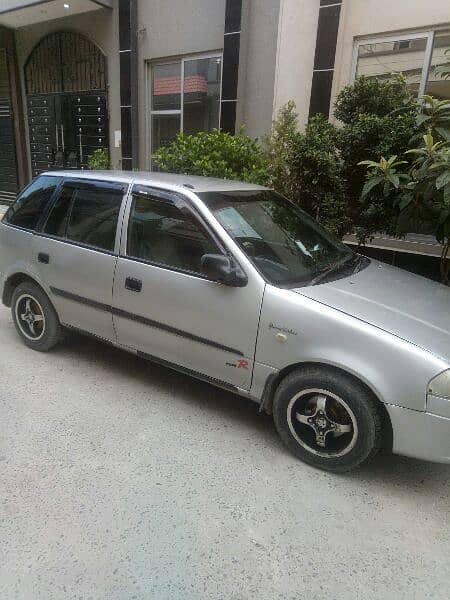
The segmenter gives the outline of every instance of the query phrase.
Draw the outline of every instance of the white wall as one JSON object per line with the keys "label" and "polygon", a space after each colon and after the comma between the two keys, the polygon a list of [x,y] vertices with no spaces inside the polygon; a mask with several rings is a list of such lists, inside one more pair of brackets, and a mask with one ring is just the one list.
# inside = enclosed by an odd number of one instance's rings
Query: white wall
{"label": "white wall", "polygon": [[243,0],[243,11],[239,74],[237,116],[237,127],[244,125],[248,134],[254,137],[259,137],[270,130],[273,112],[274,85],[276,70],[276,59],[278,34],[279,4],[280,0]]}
{"label": "white wall", "polygon": [[279,29],[277,49],[277,70],[274,87],[274,118],[279,108],[291,99],[295,101],[299,115],[299,123],[301,127],[306,123],[308,116],[311,89],[319,10],[319,0],[281,0],[279,22]]}

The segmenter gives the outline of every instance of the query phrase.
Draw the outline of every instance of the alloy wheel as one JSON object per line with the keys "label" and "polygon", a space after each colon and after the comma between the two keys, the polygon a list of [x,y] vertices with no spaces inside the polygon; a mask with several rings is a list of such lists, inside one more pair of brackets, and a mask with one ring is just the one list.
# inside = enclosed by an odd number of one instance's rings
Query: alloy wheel
{"label": "alloy wheel", "polygon": [[287,409],[287,419],[290,430],[297,442],[308,451],[316,455],[326,458],[335,458],[343,456],[352,450],[357,440],[358,434],[358,428],[355,415],[347,403],[339,396],[323,389],[307,389],[299,392],[290,400]]}
{"label": "alloy wheel", "polygon": [[46,324],[44,312],[40,303],[32,296],[28,294],[23,294],[16,300],[15,311],[16,321],[22,334],[28,339],[33,341],[37,341],[41,339],[45,332]]}

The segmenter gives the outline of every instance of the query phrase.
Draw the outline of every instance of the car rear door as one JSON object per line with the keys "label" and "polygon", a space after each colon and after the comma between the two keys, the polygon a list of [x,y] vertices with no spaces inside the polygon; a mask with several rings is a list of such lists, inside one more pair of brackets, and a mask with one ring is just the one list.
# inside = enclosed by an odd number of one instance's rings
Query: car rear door
{"label": "car rear door", "polygon": [[250,274],[247,287],[229,287],[208,279],[200,273],[200,257],[206,253],[224,253],[225,249],[187,199],[175,194],[142,186],[135,186],[131,194],[122,243],[115,276],[113,300],[114,323],[119,343],[146,355],[182,368],[195,375],[201,375],[220,383],[248,390],[251,384],[253,363],[260,310],[265,283]]}
{"label": "car rear door", "polygon": [[111,341],[115,341],[111,310],[113,281],[119,246],[119,227],[126,188],[125,184],[86,180],[65,180],[39,232],[34,235],[33,250],[41,277],[46,283],[50,291],[52,300],[62,323]]}

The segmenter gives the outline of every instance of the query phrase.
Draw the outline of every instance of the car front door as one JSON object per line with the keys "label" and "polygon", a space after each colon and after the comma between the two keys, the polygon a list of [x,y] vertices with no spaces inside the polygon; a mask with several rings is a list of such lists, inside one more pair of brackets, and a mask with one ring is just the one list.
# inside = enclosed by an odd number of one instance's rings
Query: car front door
{"label": "car front door", "polygon": [[250,389],[260,310],[265,283],[251,273],[246,287],[230,287],[208,279],[200,272],[201,257],[208,253],[225,253],[223,243],[218,239],[184,197],[143,186],[134,186],[129,203],[127,232],[122,236],[121,255],[118,260],[114,285],[113,301],[114,323],[119,343],[152,357],[214,380],[246,390]]}
{"label": "car front door", "polygon": [[126,189],[123,184],[91,181],[87,180],[66,180],[63,185],[44,223],[34,237],[33,250],[42,279],[49,288],[52,300],[62,323],[96,335],[107,340],[115,341],[115,334],[112,321],[112,289],[119,244],[118,222]]}

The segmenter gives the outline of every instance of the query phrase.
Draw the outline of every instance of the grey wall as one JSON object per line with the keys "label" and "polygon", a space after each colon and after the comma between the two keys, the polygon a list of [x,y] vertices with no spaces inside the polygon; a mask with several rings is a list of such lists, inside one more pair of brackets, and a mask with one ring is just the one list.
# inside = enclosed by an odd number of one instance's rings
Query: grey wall
{"label": "grey wall", "polygon": [[[22,82],[24,97],[25,99],[24,80],[24,65],[29,55],[36,44],[49,33],[57,31],[73,31],[81,33],[97,44],[106,56],[108,73],[108,94],[110,127],[110,147],[113,166],[117,167],[121,158],[120,149],[114,148],[114,129],[120,129],[120,100],[119,77],[119,67],[117,10],[100,9],[89,13],[71,17],[63,18],[26,27],[16,30],[16,40],[18,64]],[[26,106],[24,106],[24,113],[26,116]]]}
{"label": "grey wall", "polygon": [[150,61],[168,57],[222,50],[223,42],[225,11],[226,0],[170,0],[160,1],[138,0],[138,48],[139,82],[140,158],[141,168],[149,168],[149,150],[148,146],[149,128],[147,93],[147,66]]}
{"label": "grey wall", "polygon": [[252,136],[258,137],[270,130],[272,120],[278,37],[279,13],[279,0],[243,0],[243,15],[241,41],[241,51],[239,77],[237,117],[237,126],[245,125],[247,133]]}

